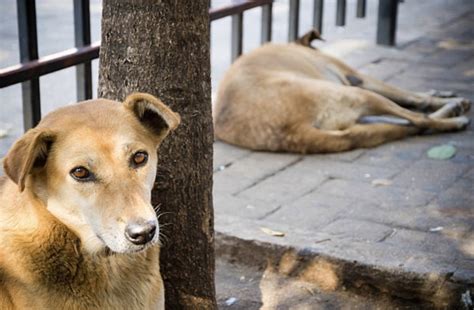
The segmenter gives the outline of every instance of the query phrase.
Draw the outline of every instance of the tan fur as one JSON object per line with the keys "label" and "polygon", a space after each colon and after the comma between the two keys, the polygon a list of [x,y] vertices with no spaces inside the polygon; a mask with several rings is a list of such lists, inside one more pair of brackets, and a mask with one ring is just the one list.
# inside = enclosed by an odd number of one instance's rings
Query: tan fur
{"label": "tan fur", "polygon": [[[453,131],[464,129],[470,121],[465,117],[460,115],[469,109],[471,102],[463,98],[440,98],[401,90],[359,73],[342,62],[310,46],[310,41],[321,37],[316,31],[311,31],[294,43],[286,44],[267,44],[239,58],[227,72],[219,86],[214,116],[216,136],[221,140],[244,147],[256,150],[283,151],[307,153],[332,152],[344,151],[360,147],[371,147],[391,140],[398,139],[429,129],[436,132]],[[404,125],[387,123],[359,124],[360,120],[370,115],[390,115],[406,120]],[[427,115],[407,109],[436,110],[434,113]]]}
{"label": "tan fur", "polygon": [[[15,143],[4,160],[4,169],[9,178],[0,176],[0,309],[164,309],[164,290],[159,267],[158,229],[154,239],[144,245],[131,244],[124,236],[124,227],[130,221],[137,218],[156,220],[156,215],[150,203],[150,193],[154,182],[157,159],[157,148],[166,135],[180,123],[179,116],[151,95],[137,93],[128,97],[123,104],[105,99],[91,100],[59,109],[46,116],[37,127],[29,131]],[[78,182],[68,173],[77,166],[83,166],[94,172],[97,178],[95,182]],[[137,151],[148,151],[149,157],[147,164],[138,168],[130,166],[130,155]]]}

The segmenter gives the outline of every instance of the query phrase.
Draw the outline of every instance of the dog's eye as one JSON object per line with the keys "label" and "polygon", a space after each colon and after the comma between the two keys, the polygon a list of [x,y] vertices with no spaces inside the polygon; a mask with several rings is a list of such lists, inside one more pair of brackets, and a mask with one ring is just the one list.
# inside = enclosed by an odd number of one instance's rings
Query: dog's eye
{"label": "dog's eye", "polygon": [[70,171],[70,175],[77,180],[82,181],[84,181],[90,178],[91,176],[91,174],[89,170],[84,167],[80,166],[82,167],[77,167],[73,169]]}
{"label": "dog's eye", "polygon": [[143,151],[139,151],[134,154],[132,158],[132,164],[135,166],[139,166],[143,165],[147,162],[148,158],[148,154],[147,153]]}

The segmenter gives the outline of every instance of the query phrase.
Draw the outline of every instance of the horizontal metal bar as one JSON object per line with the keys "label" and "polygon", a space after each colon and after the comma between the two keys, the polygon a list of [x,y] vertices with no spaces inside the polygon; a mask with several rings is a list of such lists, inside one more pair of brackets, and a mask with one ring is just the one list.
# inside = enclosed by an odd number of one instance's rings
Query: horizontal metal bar
{"label": "horizontal metal bar", "polygon": [[94,59],[99,57],[100,40],[89,46],[78,48],[74,48],[40,58],[40,59],[9,67],[0,70],[0,88],[8,86],[31,79],[66,68],[80,64]]}
{"label": "horizontal metal bar", "polygon": [[[92,45],[71,49],[43,57],[37,60],[28,61],[18,65],[0,69],[0,88],[6,87],[11,85],[29,80],[50,73],[73,66],[81,64],[92,60],[98,58],[99,54],[100,42],[95,42]],[[229,16],[242,13],[247,10],[257,7],[272,4],[274,0],[237,0],[233,5],[209,10],[210,19],[215,20]]]}
{"label": "horizontal metal bar", "polygon": [[238,14],[250,9],[268,4],[273,3],[273,0],[255,0],[251,1],[247,0],[237,0],[233,2],[234,4],[227,6],[222,7],[209,10],[210,19],[211,21]]}

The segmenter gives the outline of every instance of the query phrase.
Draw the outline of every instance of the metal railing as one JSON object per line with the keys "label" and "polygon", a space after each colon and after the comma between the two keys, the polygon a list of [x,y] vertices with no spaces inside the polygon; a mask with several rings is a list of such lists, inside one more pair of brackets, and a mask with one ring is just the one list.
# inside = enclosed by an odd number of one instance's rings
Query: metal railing
{"label": "metal railing", "polygon": [[[39,121],[41,117],[40,90],[39,77],[60,70],[76,65],[76,84],[78,101],[92,98],[92,82],[91,61],[99,57],[100,41],[91,43],[89,0],[74,0],[74,23],[75,47],[61,52],[38,58],[38,42],[36,24],[36,13],[35,0],[17,0],[17,7],[20,53],[20,64],[0,69],[0,88],[20,83],[22,84],[23,121],[25,130],[34,127]],[[209,9],[210,20],[212,21],[231,16],[231,54],[232,60],[236,59],[242,52],[244,12],[253,8],[262,7],[261,20],[261,44],[272,40],[272,12],[273,0],[234,0],[230,6]],[[379,0],[378,22],[377,29],[377,44],[395,45],[395,38],[398,0]],[[300,0],[289,0],[289,18],[288,41],[293,41],[299,36],[299,26]],[[313,0],[313,26],[322,34],[324,0]],[[336,19],[336,25],[344,27],[346,20],[346,0],[337,0]],[[366,0],[357,0],[356,17],[363,18],[366,14]]]}

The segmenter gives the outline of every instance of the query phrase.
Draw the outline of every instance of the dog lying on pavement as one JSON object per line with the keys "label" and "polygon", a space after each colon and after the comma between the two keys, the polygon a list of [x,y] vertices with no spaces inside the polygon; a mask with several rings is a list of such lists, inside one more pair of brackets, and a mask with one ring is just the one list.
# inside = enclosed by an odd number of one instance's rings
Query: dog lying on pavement
{"label": "dog lying on pavement", "polygon": [[135,93],[126,98],[122,104],[104,99],[92,100],[61,108],[47,115],[38,126],[30,130],[13,145],[4,160],[4,170],[8,178],[0,176],[0,309],[164,309],[164,291],[159,266],[159,230],[158,221],[150,200],[156,172],[157,148],[170,131],[178,126],[180,118],[159,100],[149,94]]}
{"label": "dog lying on pavement", "polygon": [[[226,142],[254,150],[297,152],[302,153],[323,153],[344,151],[356,148],[372,147],[392,140],[399,139],[425,131],[442,132],[462,130],[469,124],[469,118],[460,115],[469,110],[471,102],[463,98],[444,98],[409,92],[386,84],[356,71],[337,59],[323,53],[310,45],[311,41],[320,37],[318,31],[312,30],[294,43],[286,44],[267,44],[239,58],[226,73],[219,86],[214,113],[216,137]],[[378,119],[379,122],[373,123],[373,116],[391,116]],[[409,109],[432,112],[428,114],[416,112]]]}

